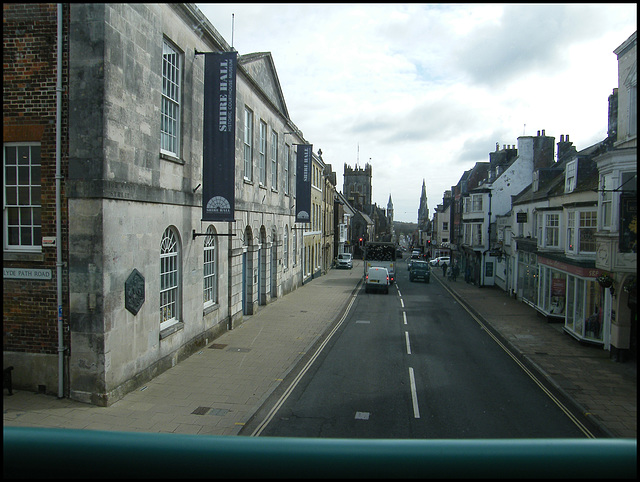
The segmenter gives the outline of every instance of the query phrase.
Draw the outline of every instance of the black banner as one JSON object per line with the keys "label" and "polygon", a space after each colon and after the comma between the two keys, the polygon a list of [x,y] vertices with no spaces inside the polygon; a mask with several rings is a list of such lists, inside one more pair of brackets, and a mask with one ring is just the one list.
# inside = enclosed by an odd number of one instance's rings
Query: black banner
{"label": "black banner", "polygon": [[202,221],[234,221],[235,185],[235,164],[236,84],[237,52],[205,53],[204,94],[203,157],[203,190]]}
{"label": "black banner", "polygon": [[312,156],[312,144],[306,145],[297,145],[297,152],[296,181],[296,215],[295,222],[310,223],[311,209],[311,178]]}

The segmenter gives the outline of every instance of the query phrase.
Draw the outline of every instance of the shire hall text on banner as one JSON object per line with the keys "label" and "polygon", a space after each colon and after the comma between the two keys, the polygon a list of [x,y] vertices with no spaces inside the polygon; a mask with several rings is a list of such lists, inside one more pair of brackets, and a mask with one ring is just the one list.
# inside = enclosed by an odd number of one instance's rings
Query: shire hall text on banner
{"label": "shire hall text on banner", "polygon": [[204,99],[203,154],[203,187],[202,220],[209,221],[234,221],[235,185],[235,128],[237,52],[205,53]]}

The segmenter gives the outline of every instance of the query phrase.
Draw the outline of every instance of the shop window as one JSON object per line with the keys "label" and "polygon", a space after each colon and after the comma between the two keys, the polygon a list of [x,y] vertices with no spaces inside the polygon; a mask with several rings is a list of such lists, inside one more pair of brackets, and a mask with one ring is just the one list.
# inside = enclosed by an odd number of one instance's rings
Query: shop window
{"label": "shop window", "polygon": [[599,341],[603,341],[603,317],[604,289],[595,280],[585,280],[585,289],[586,297],[585,301],[586,311],[586,316],[584,327],[584,337],[592,340]]}

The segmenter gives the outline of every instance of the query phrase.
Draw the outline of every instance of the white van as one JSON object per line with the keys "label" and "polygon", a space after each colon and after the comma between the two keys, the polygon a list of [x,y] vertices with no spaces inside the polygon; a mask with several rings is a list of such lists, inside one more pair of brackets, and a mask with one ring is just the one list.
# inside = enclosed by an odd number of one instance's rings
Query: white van
{"label": "white van", "polygon": [[337,257],[337,268],[341,268],[352,269],[353,267],[352,255],[349,253],[340,253]]}
{"label": "white van", "polygon": [[367,293],[378,290],[382,291],[387,295],[389,291],[390,279],[389,274],[387,269],[382,267],[370,267],[365,276],[365,292]]}

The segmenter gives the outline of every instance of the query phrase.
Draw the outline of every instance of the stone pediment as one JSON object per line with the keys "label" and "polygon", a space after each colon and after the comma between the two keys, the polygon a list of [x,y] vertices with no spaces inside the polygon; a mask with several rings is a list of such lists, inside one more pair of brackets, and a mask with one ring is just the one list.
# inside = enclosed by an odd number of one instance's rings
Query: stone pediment
{"label": "stone pediment", "polygon": [[242,55],[238,57],[238,63],[245,71],[273,104],[286,118],[289,118],[288,112],[277,74],[274,62],[270,52],[261,52]]}

